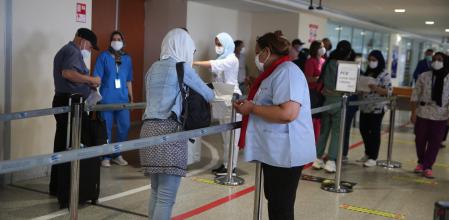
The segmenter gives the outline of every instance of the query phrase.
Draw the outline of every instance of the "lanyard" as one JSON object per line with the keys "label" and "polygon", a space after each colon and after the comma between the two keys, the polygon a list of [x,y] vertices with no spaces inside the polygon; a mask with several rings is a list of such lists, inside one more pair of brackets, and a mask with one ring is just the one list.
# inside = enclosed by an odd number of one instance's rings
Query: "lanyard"
{"label": "lanyard", "polygon": [[116,79],[119,79],[119,71],[120,67],[119,64],[116,63],[115,66],[116,64]]}

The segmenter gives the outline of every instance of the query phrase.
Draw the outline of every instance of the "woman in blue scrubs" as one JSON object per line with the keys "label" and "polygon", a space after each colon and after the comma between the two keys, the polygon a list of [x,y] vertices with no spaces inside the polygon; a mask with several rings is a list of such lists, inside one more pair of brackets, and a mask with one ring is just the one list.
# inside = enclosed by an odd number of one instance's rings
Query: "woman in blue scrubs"
{"label": "woman in blue scrubs", "polygon": [[[111,43],[109,48],[98,56],[95,67],[94,76],[99,76],[101,80],[100,94],[102,95],[102,104],[126,103],[133,102],[132,83],[132,73],[133,75],[131,57],[123,51],[124,41],[124,37],[122,33],[118,31],[114,31],[111,35],[110,39]],[[130,111],[125,109],[126,110],[107,111],[101,112],[106,124],[108,139],[109,143],[113,142],[112,139],[112,131],[113,123],[115,122],[117,126],[116,142],[128,141],[128,131],[130,127]],[[111,165],[110,161],[123,166],[129,164],[123,158],[120,153],[115,153],[115,154],[103,157],[102,167],[110,167]]]}

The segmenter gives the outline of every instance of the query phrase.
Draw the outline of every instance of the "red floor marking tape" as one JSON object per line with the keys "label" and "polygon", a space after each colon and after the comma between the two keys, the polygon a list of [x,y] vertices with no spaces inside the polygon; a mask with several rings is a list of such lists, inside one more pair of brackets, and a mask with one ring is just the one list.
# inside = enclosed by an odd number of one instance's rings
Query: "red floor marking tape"
{"label": "red floor marking tape", "polygon": [[220,205],[247,194],[252,192],[255,190],[255,186],[252,186],[235,193],[228,196],[223,197],[219,199],[207,204],[185,213],[179,215],[172,218],[172,220],[181,220],[189,218],[216,207]]}
{"label": "red floor marking tape", "polygon": [[[171,220],[183,220],[194,216],[202,213],[216,207],[235,199],[252,192],[255,190],[255,186],[251,186],[240,191],[225,197],[218,199],[207,204],[197,208],[181,214],[174,217],[173,216]],[[355,143],[350,146],[350,149],[353,149],[363,145],[363,141],[360,141]],[[304,166],[304,169],[309,169],[312,165],[312,163],[311,163]],[[403,127],[408,125],[408,123],[407,122],[407,124],[400,126]],[[389,132],[385,132],[381,135],[387,134]]]}

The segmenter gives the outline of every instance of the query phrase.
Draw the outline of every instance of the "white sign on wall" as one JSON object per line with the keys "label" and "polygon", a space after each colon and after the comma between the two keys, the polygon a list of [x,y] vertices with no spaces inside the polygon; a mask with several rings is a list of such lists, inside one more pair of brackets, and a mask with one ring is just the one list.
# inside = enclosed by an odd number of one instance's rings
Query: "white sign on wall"
{"label": "white sign on wall", "polygon": [[336,91],[343,92],[347,92],[352,93],[356,91],[359,72],[359,64],[355,62],[350,62],[338,61],[337,80],[336,87]]}

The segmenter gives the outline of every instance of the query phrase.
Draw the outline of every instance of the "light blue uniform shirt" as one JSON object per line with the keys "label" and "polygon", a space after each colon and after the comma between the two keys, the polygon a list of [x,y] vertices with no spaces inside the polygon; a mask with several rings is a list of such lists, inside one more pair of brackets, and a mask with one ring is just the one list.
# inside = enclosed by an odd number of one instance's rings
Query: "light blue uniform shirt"
{"label": "light blue uniform shirt", "polygon": [[[94,72],[94,76],[99,76],[101,80],[100,94],[102,95],[102,100],[100,101],[104,104],[121,103],[125,103],[129,102],[127,82],[132,81],[133,76],[132,67],[132,63],[130,55],[121,55],[121,64],[117,67],[114,56],[108,51],[103,51],[97,58]],[[120,80],[120,88],[116,88],[116,84],[115,83],[116,79]]]}
{"label": "light blue uniform shirt", "polygon": [[310,101],[308,85],[304,75],[300,69],[293,62],[285,62],[278,66],[270,76],[262,82],[253,100],[256,105],[262,105],[267,106],[284,104],[289,101],[293,101],[301,104],[298,117],[293,121],[287,124],[271,123],[255,115],[250,115],[246,136],[245,157],[245,161],[259,161],[272,166],[288,168],[308,164],[316,159],[316,151],[312,121]]}
{"label": "light blue uniform shirt", "polygon": [[[170,117],[173,111],[179,118],[182,110],[182,100],[177,77],[176,66],[176,61],[172,58],[156,61],[150,68],[145,77],[146,98],[147,102],[145,111],[142,119],[166,119]],[[192,67],[184,62],[184,83],[203,97],[206,101],[211,102],[214,98],[214,93],[201,79]]]}

